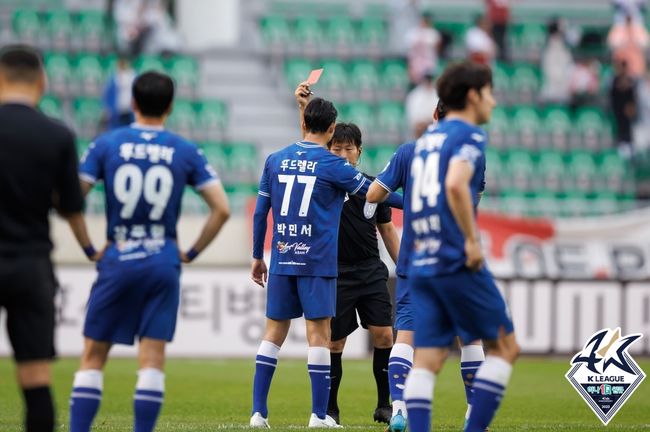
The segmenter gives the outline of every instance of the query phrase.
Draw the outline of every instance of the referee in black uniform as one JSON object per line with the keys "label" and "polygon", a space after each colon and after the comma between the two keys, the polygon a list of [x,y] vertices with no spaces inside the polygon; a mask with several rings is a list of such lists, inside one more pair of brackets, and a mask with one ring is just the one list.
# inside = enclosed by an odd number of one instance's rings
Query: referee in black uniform
{"label": "referee in black uniform", "polygon": [[26,407],[25,428],[27,432],[51,432],[54,428],[55,413],[50,388],[51,375],[50,363],[54,355],[54,304],[55,284],[50,255],[52,244],[49,238],[48,213],[53,206],[70,221],[81,217],[83,202],[78,178],[76,150],[73,133],[61,124],[46,117],[36,107],[45,89],[46,81],[40,55],[29,47],[14,45],[0,50],[0,313],[3,308],[7,315],[7,328],[17,367],[17,379],[22,390]]}

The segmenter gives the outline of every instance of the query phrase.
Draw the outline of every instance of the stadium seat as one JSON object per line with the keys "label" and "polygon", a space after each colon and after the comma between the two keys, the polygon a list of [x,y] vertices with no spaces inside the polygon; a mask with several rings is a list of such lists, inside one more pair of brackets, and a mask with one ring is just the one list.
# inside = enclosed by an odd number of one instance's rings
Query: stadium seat
{"label": "stadium seat", "polygon": [[87,139],[77,139],[76,145],[77,147],[77,151],[78,159],[80,159],[84,154],[87,150],[90,144],[91,140],[86,138]]}
{"label": "stadium seat", "polygon": [[485,129],[488,131],[489,137],[489,144],[495,148],[500,149],[505,148],[509,140],[508,138],[513,135],[512,127],[506,110],[501,107],[496,107],[492,112],[491,120],[485,125]]}
{"label": "stadium seat", "polygon": [[566,170],[564,158],[561,152],[554,150],[544,150],[539,153],[537,164],[537,174],[536,178],[538,183],[535,186],[536,189],[545,189],[552,192],[558,192],[564,188],[566,183]]}
{"label": "stadium seat", "polygon": [[542,147],[549,147],[554,149],[564,151],[568,149],[569,139],[572,127],[571,118],[568,111],[565,107],[550,107],[545,112],[543,118],[543,128],[540,138]]}
{"label": "stadium seat", "polygon": [[295,19],[295,28],[292,36],[294,40],[299,42],[303,49],[307,49],[311,50],[321,45],[325,38],[321,21],[316,16],[310,15],[300,16]]}
{"label": "stadium seat", "polygon": [[383,87],[395,94],[402,96],[408,87],[409,83],[409,78],[406,64],[401,60],[386,60],[381,67],[381,82]]}
{"label": "stadium seat", "polygon": [[593,209],[591,209],[591,203],[586,192],[577,191],[573,190],[560,195],[559,201],[560,207],[560,217],[581,217],[589,215],[591,212],[593,215]]}
{"label": "stadium seat", "polygon": [[375,128],[380,137],[386,140],[395,141],[399,142],[405,121],[404,105],[400,102],[386,101],[380,103],[377,107],[376,125]]}
{"label": "stadium seat", "polygon": [[46,12],[44,22],[45,32],[47,36],[48,44],[51,48],[59,50],[68,50],[70,46],[70,38],[73,33],[73,22],[72,17],[68,11],[64,9],[53,9]]}
{"label": "stadium seat", "polygon": [[540,23],[525,23],[523,24],[514,24],[512,30],[512,41],[511,45],[513,53],[517,53],[520,56],[527,59],[538,59],[545,44],[546,43],[547,33],[545,26]]}
{"label": "stadium seat", "polygon": [[16,9],[13,14],[12,19],[12,24],[14,36],[15,39],[27,44],[33,45],[37,45],[40,41],[42,34],[41,20],[38,14],[35,10],[21,9]]}
{"label": "stadium seat", "polygon": [[65,95],[69,92],[73,77],[71,64],[67,55],[59,53],[47,53],[44,57],[44,64],[48,79],[48,84],[52,90],[54,92],[60,95]]}
{"label": "stadium seat", "polygon": [[386,24],[383,19],[375,16],[367,16],[362,18],[359,25],[359,41],[367,46],[374,47],[382,47],[386,42],[388,33]]}
{"label": "stadium seat", "polygon": [[453,46],[460,48],[464,46],[465,35],[470,26],[467,22],[454,22],[443,21],[439,22],[435,22],[434,26],[438,31],[447,35],[451,37],[451,41]]}
{"label": "stadium seat", "polygon": [[594,214],[604,215],[611,214],[615,213],[619,211],[619,201],[617,196],[615,193],[606,191],[599,191],[591,195],[590,200],[590,205],[593,210]]}
{"label": "stadium seat", "polygon": [[379,76],[376,65],[375,63],[369,60],[357,60],[352,62],[349,75],[351,88],[355,89],[355,91],[359,92],[361,99],[367,100],[371,98],[374,94],[375,89],[379,87]]}
{"label": "stadium seat", "polygon": [[191,214],[206,214],[208,211],[208,206],[198,192],[193,188],[186,188],[183,194],[181,203],[182,215]]}
{"label": "stadium seat", "polygon": [[530,206],[530,212],[531,216],[552,218],[560,215],[560,202],[558,197],[559,193],[549,190],[541,189],[534,192],[531,197],[532,199],[529,204]]}
{"label": "stadium seat", "polygon": [[188,56],[175,56],[168,61],[168,67],[167,69],[175,81],[179,94],[186,97],[194,95],[200,80],[198,63],[195,58]]}
{"label": "stadium seat", "polygon": [[625,162],[620,156],[616,150],[603,151],[598,160],[598,178],[599,182],[598,186],[600,190],[618,193],[624,192],[630,179],[628,168]]}
{"label": "stadium seat", "polygon": [[501,191],[501,190],[510,186],[509,177],[507,170],[507,165],[503,163],[500,152],[496,149],[488,146],[486,150],[486,170],[485,175],[486,187],[486,191],[493,195]]}
{"label": "stadium seat", "polygon": [[374,130],[375,124],[373,111],[370,105],[364,102],[352,102],[343,106],[341,115],[342,121],[355,123],[361,130],[364,137],[375,131]]}
{"label": "stadium seat", "polygon": [[[329,92],[333,92],[337,96],[342,96],[344,91],[348,89],[349,83],[345,65],[340,60],[334,59],[330,59],[326,60],[323,60],[320,67],[324,68],[324,71],[319,82],[319,87],[326,88]],[[301,79],[306,80],[308,74]],[[335,99],[339,99],[339,97],[332,97]]]}
{"label": "stadium seat", "polygon": [[523,216],[531,213],[532,211],[530,196],[521,190],[515,189],[503,191],[499,198],[501,211],[512,216]]}
{"label": "stadium seat", "polygon": [[227,156],[228,166],[228,170],[231,177],[237,183],[248,183],[255,182],[258,178],[258,167],[259,163],[258,159],[257,148],[254,144],[245,142],[232,142],[225,146],[225,152]]}
{"label": "stadium seat", "polygon": [[175,100],[173,104],[173,109],[168,121],[168,125],[169,129],[182,136],[189,139],[200,139],[201,137],[197,127],[197,113],[193,103],[187,100],[181,99],[179,100]]}
{"label": "stadium seat", "polygon": [[397,148],[395,145],[377,145],[379,146],[366,147],[361,157],[361,165],[362,171],[370,175],[374,176],[381,172],[387,164]]}
{"label": "stadium seat", "polygon": [[541,122],[538,113],[534,108],[522,106],[520,107],[514,107],[511,120],[511,127],[517,131],[518,137],[517,147],[524,147],[530,149],[534,148],[537,143],[537,138],[541,129]]}
{"label": "stadium seat", "polygon": [[338,48],[345,47],[347,48],[355,43],[355,37],[354,26],[349,16],[336,16],[331,18],[327,21],[325,33],[327,42]]}
{"label": "stadium seat", "polygon": [[107,38],[107,18],[103,12],[99,10],[84,10],[78,12],[74,32],[74,37],[71,44],[74,46],[76,41],[80,43],[80,47],[92,52],[98,52],[106,45],[105,41]]}
{"label": "stadium seat", "polygon": [[591,108],[584,108],[578,111],[574,124],[574,129],[578,139],[581,141],[583,147],[590,149],[594,151],[599,149],[608,147],[611,142],[611,129],[609,123],[604,116],[599,110]]}
{"label": "stadium seat", "polygon": [[75,74],[77,84],[81,86],[82,93],[88,96],[96,96],[100,94],[105,83],[107,76],[105,75],[104,68],[101,57],[94,54],[79,54],[76,59],[75,64]]}
{"label": "stadium seat", "polygon": [[512,185],[513,188],[524,191],[528,191],[533,189],[535,185],[533,184],[535,176],[535,164],[531,152],[524,150],[512,150],[506,154],[505,161],[507,170],[510,174]]}
{"label": "stadium seat", "polygon": [[525,104],[533,103],[536,96],[540,88],[540,74],[539,70],[529,65],[516,65],[511,68],[510,85],[510,89],[516,96],[518,103]]}
{"label": "stadium seat", "polygon": [[570,153],[567,159],[567,167],[566,171],[570,179],[571,186],[576,190],[585,192],[589,192],[595,189],[595,182],[597,171],[596,161],[592,152],[581,150],[575,150]]}
{"label": "stadium seat", "polygon": [[40,110],[45,114],[51,117],[55,118],[59,120],[63,120],[64,116],[63,106],[61,100],[55,96],[51,95],[46,95],[41,98],[39,105]]}
{"label": "stadium seat", "polygon": [[162,60],[159,56],[151,55],[143,55],[136,59],[133,66],[137,73],[140,73],[151,70],[166,73],[166,69],[164,64]]}
{"label": "stadium seat", "polygon": [[510,72],[508,67],[502,63],[498,63],[492,68],[493,80],[493,87],[495,98],[502,103],[511,103],[514,97],[510,90]]}
{"label": "stadium seat", "polygon": [[204,100],[196,104],[197,112],[196,122],[197,124],[198,135],[200,139],[209,140],[219,139],[222,138],[228,122],[228,112],[225,102],[218,100]]}
{"label": "stadium seat", "polygon": [[203,142],[200,146],[208,162],[214,167],[222,181],[226,183],[235,180],[230,177],[228,158],[224,145],[216,142]]}
{"label": "stadium seat", "polygon": [[73,113],[74,121],[77,133],[83,138],[92,138],[98,134],[101,119],[103,112],[101,104],[99,100],[94,98],[79,98],[74,101],[73,106]]}
{"label": "stadium seat", "polygon": [[306,59],[300,58],[288,59],[285,64],[284,71],[285,79],[287,83],[292,89],[302,82],[306,80],[309,74],[312,69],[312,65],[310,61]]}
{"label": "stadium seat", "polygon": [[261,18],[261,32],[264,42],[269,46],[275,49],[281,49],[292,40],[290,25],[286,17],[278,15],[272,15]]}

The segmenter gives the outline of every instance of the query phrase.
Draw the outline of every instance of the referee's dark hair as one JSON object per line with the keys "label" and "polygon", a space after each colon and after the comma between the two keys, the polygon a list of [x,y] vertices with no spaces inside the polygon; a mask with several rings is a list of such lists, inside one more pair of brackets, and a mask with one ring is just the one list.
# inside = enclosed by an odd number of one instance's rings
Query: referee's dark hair
{"label": "referee's dark hair", "polygon": [[305,128],[308,132],[319,134],[326,133],[333,123],[335,123],[338,115],[338,113],[332,102],[316,97],[306,107],[303,113]]}
{"label": "referee's dark hair", "polygon": [[446,106],[448,110],[465,110],[468,92],[473,89],[480,94],[480,89],[487,85],[492,86],[492,73],[489,66],[468,62],[464,62],[448,66],[440,77],[437,82],[437,90],[441,101]]}
{"label": "referee's dark hair", "polygon": [[161,117],[169,112],[174,96],[174,82],[168,75],[150,70],[139,75],[135,80],[132,87],[132,94],[135,105],[140,114],[146,117]]}
{"label": "referee's dark hair", "polygon": [[362,134],[358,126],[353,123],[337,123],[335,128],[334,133],[331,139],[327,145],[329,149],[333,143],[353,143],[358,150],[362,145]]}
{"label": "referee's dark hair", "polygon": [[30,84],[34,84],[44,78],[43,64],[40,52],[38,50],[26,45],[17,44],[4,47],[0,52],[0,71],[7,82],[18,82]]}

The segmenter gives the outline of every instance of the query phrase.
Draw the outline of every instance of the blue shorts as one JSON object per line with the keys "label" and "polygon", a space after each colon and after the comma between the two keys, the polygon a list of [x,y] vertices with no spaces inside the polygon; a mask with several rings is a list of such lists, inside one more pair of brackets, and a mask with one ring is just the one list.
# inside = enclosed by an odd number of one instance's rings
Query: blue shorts
{"label": "blue shorts", "polygon": [[120,262],[115,259],[104,259],[98,265],[98,277],[92,288],[87,306],[84,335],[92,340],[132,345],[136,337],[141,338],[145,337],[160,340],[171,341],[174,335],[179,304],[180,278],[180,264],[153,262],[149,259],[138,260],[129,262]]}
{"label": "blue shorts", "polygon": [[270,274],[267,286],[267,294],[266,317],[275,320],[284,320],[298,318],[304,314],[306,319],[314,319],[334,317],[336,312],[336,301],[337,279],[332,277],[287,276]]}
{"label": "blue shorts", "polygon": [[497,340],[502,327],[507,335],[513,331],[513,324],[506,304],[489,271],[484,268],[478,272],[471,272],[467,268],[453,274],[431,277],[418,277],[409,279],[409,287],[412,296],[415,327],[414,347],[449,347],[457,334],[465,345],[477,339]]}
{"label": "blue shorts", "polygon": [[400,330],[413,331],[414,329],[412,309],[410,296],[408,288],[408,281],[406,277],[399,276],[397,277],[396,292],[396,312],[395,329]]}

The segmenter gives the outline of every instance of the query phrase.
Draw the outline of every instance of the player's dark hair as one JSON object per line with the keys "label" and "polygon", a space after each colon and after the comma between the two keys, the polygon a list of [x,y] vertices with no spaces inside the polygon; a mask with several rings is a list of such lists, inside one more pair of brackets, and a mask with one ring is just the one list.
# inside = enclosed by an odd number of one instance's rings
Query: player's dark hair
{"label": "player's dark hair", "polygon": [[449,66],[443,73],[437,82],[437,90],[441,101],[446,106],[447,110],[463,110],[466,106],[468,93],[472,88],[478,92],[486,85],[492,86],[492,73],[489,66],[468,62],[464,62]]}
{"label": "player's dark hair", "polygon": [[135,80],[132,87],[132,95],[138,109],[143,116],[148,117],[162,117],[169,109],[174,97],[174,84],[171,78],[165,74],[153,71],[148,71],[139,75]]}
{"label": "player's dark hair", "polygon": [[447,116],[448,110],[445,104],[439,99],[434,113],[434,117],[437,121],[442,120]]}
{"label": "player's dark hair", "polygon": [[15,44],[7,46],[0,51],[0,69],[4,75],[5,79],[10,82],[34,83],[43,75],[43,66],[42,57],[39,51],[26,45]]}
{"label": "player's dark hair", "polygon": [[353,123],[337,123],[335,127],[334,133],[331,139],[327,145],[329,149],[334,143],[352,143],[359,149],[362,145],[362,134],[358,126]]}
{"label": "player's dark hair", "polygon": [[325,133],[334,122],[335,124],[338,113],[332,102],[316,97],[306,107],[304,111],[304,122],[307,131],[313,133]]}

